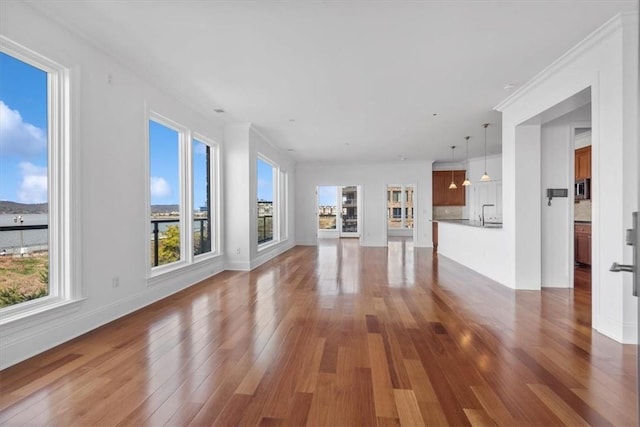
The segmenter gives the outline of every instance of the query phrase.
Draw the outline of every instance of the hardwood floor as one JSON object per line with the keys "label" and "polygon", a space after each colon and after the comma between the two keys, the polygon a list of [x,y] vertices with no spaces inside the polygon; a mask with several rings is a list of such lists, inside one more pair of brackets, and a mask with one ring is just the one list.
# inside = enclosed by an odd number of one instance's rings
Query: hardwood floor
{"label": "hardwood floor", "polygon": [[403,425],[465,426],[636,425],[636,347],[621,345],[591,330],[586,291],[551,289],[540,292],[509,290],[428,249],[414,249],[406,240],[391,241],[388,248],[359,248],[357,239],[323,240],[319,247],[297,247],[251,272],[225,272],[173,296],[0,373],[0,425],[49,425],[72,426],[119,425],[237,425],[290,426]]}

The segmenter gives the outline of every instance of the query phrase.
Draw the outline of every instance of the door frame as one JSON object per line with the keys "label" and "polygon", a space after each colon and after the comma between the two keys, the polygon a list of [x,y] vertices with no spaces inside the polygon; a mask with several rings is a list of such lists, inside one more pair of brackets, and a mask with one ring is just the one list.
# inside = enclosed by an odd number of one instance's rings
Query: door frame
{"label": "door frame", "polygon": [[[406,190],[407,187],[413,187],[412,199],[413,205],[413,227],[410,233],[414,243],[417,242],[418,234],[417,219],[419,215],[418,196],[417,198],[418,190],[418,183],[393,184],[389,183],[384,185],[384,215],[385,219],[384,224],[384,234],[385,238],[383,242],[387,243],[390,237],[388,223],[388,215],[387,211],[388,207],[388,200],[387,196],[389,187],[400,187]],[[410,230],[408,229],[400,229],[403,230]]]}
{"label": "door frame", "polygon": [[[352,184],[352,185],[316,185],[315,209],[316,219],[315,223],[316,229],[316,238],[360,238],[362,234],[361,232],[362,228],[362,189],[361,185]],[[319,220],[320,214],[318,209],[319,187],[332,187],[336,188],[336,228],[325,230],[319,228]],[[342,212],[343,206],[342,201],[343,189],[347,187],[356,187],[356,192],[357,232],[346,232],[342,230]]]}

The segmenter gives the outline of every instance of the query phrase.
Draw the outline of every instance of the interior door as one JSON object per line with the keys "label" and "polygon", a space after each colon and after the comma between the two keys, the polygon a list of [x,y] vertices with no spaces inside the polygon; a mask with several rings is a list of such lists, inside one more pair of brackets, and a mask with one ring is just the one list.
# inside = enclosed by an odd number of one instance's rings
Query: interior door
{"label": "interior door", "polygon": [[355,185],[348,186],[318,186],[316,190],[317,234],[319,238],[360,237],[360,187]]}

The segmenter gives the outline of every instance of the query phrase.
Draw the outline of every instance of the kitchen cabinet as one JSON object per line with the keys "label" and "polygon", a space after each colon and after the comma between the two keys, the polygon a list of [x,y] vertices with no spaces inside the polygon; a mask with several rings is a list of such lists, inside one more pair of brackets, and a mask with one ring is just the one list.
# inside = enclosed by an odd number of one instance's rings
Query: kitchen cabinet
{"label": "kitchen cabinet", "polygon": [[575,150],[575,162],[574,166],[575,174],[575,179],[577,180],[591,178],[591,146],[587,146],[582,148]]}
{"label": "kitchen cabinet", "polygon": [[591,254],[592,250],[591,245],[591,224],[578,223],[574,225],[574,244],[575,262],[580,264],[591,265]]}
{"label": "kitchen cabinet", "polygon": [[433,171],[432,176],[432,198],[433,206],[464,206],[466,199],[465,187],[462,184],[465,178],[465,170],[457,170],[453,171],[453,177],[454,181],[457,186],[457,189],[449,189],[452,177],[452,171]]}

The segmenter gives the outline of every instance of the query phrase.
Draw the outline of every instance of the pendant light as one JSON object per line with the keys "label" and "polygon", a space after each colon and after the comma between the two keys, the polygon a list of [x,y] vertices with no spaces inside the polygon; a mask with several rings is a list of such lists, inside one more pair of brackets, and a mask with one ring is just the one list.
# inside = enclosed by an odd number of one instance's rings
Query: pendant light
{"label": "pendant light", "polygon": [[466,152],[465,171],[465,179],[462,184],[462,186],[469,186],[473,183],[468,179],[468,147],[470,136],[465,136],[466,142]]}
{"label": "pendant light", "polygon": [[487,156],[486,151],[487,135],[486,137],[487,129],[488,125],[489,127],[489,123],[485,123],[483,126],[485,130],[484,135],[484,161],[485,169],[484,174],[481,178],[481,181],[486,182],[486,181],[490,181],[491,179],[487,172],[486,162]]}
{"label": "pendant light", "polygon": [[[457,186],[454,181],[454,175],[453,164],[451,173],[452,177],[450,187],[449,185],[449,189],[454,190],[452,189],[457,189]],[[454,161],[454,154],[455,146],[451,146],[452,152],[452,164]]]}

